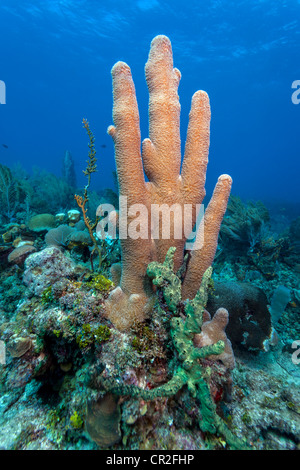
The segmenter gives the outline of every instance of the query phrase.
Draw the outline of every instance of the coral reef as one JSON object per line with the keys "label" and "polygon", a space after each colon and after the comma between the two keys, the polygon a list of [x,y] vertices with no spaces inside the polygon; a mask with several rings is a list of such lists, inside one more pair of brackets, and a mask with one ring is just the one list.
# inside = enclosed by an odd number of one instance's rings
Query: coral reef
{"label": "coral reef", "polygon": [[121,440],[120,422],[121,416],[120,408],[116,400],[112,395],[108,393],[103,398],[99,398],[96,402],[90,402],[87,404],[86,423],[86,429],[91,438],[101,447],[109,447]]}
{"label": "coral reef", "polygon": [[[84,264],[76,262],[72,251],[46,246],[39,241],[48,232],[40,232],[34,242],[39,251],[29,256],[22,267],[6,264],[0,274],[0,339],[6,343],[6,364],[0,366],[0,445],[7,449],[127,449],[168,450],[223,449],[244,445],[244,436],[252,449],[297,449],[300,441],[299,366],[292,363],[292,343],[299,335],[297,293],[300,287],[298,277],[281,258],[276,279],[253,278],[260,288],[256,303],[253,293],[252,310],[248,325],[253,327],[265,316],[270,327],[270,315],[266,309],[277,286],[285,285],[291,290],[292,300],[286,307],[276,326],[280,340],[275,348],[255,353],[243,344],[244,338],[239,320],[247,310],[243,299],[244,283],[237,283],[235,271],[236,262],[221,263],[217,257],[212,280],[207,283],[208,302],[203,310],[203,298],[193,310],[193,300],[183,300],[180,286],[185,270],[175,273],[167,264],[157,263],[150,264],[148,272],[155,283],[157,302],[148,321],[134,324],[130,332],[120,332],[106,318],[106,300],[113,286],[111,281],[89,270]],[[188,369],[190,356],[209,353],[216,343],[226,346],[230,337],[236,357],[224,355],[225,349],[192,361],[192,368]],[[110,402],[103,400],[107,392],[102,389],[105,376],[108,389],[117,386],[118,393],[128,394]],[[26,230],[16,225],[7,246],[13,246],[13,237],[25,236]],[[200,318],[202,313],[202,326],[196,325],[194,334],[188,326],[192,318]],[[261,337],[254,328],[252,338],[259,343]],[[235,321],[232,315],[234,303],[238,309]],[[227,313],[221,306],[229,310],[229,321],[226,327]],[[117,403],[118,411],[114,412],[113,403]],[[210,319],[207,310],[215,314]],[[193,384],[198,392],[193,396]],[[9,232],[6,225],[2,233]],[[200,394],[198,384],[203,384]]]}
{"label": "coral reef", "polygon": [[[150,390],[146,390],[132,385],[113,384],[107,377],[103,377],[103,385],[110,391],[119,395],[129,395],[142,398],[146,401],[164,397],[173,397],[185,384],[193,397],[198,399],[201,411],[201,418],[199,425],[203,432],[220,433],[226,438],[226,442],[233,448],[246,448],[246,443],[234,436],[217,414],[208,386],[204,378],[208,372],[201,366],[199,361],[214,355],[221,360],[225,349],[225,345],[228,341],[224,333],[219,341],[199,344],[199,348],[194,346],[194,335],[207,334],[206,330],[202,331],[204,307],[207,300],[208,283],[211,275],[211,269],[208,269],[204,274],[201,286],[194,299],[186,303],[184,307],[185,317],[173,316],[170,322],[171,334],[174,346],[177,351],[179,363],[175,370],[172,378],[165,384]],[[174,313],[179,313],[181,298],[181,282],[174,272],[174,256],[176,248],[171,247],[168,251],[164,264],[153,262],[149,264],[147,272],[155,285],[161,287],[168,308]],[[216,320],[225,310],[216,312],[215,324],[221,322]],[[232,361],[229,362],[232,367]]]}
{"label": "coral reef", "polygon": [[72,233],[74,232],[73,228],[68,225],[60,225],[57,227],[49,230],[45,237],[45,241],[47,246],[54,246],[58,247],[65,248],[68,246],[68,242]]}
{"label": "coral reef", "polygon": [[[63,179],[36,168],[30,176],[20,167],[0,167],[0,448],[11,450],[143,450],[158,451],[214,449],[296,450],[300,448],[299,343],[300,282],[299,273],[300,219],[293,214],[273,214],[260,202],[245,203],[232,196],[222,223],[232,180],[227,175],[220,177],[194,241],[198,242],[204,229],[204,245],[197,251],[185,236],[176,239],[177,224],[173,225],[170,239],[164,239],[159,229],[157,239],[110,239],[101,223],[98,237],[96,225],[103,216],[104,203],[113,203],[116,210],[108,214],[113,218],[120,209],[116,232],[120,235],[123,206],[116,204],[117,194],[111,190],[90,191],[91,174],[96,170],[94,137],[85,119],[83,123],[89,138],[89,155],[85,172],[88,182],[82,194],[65,172]],[[150,95],[150,139],[145,139],[140,153],[139,120],[134,88],[129,67],[120,61],[113,68],[115,126],[108,129],[115,142],[119,193],[128,198],[128,204],[138,203],[174,206],[170,214],[170,226],[186,203],[193,206],[192,224],[196,219],[196,204],[203,200],[208,151],[210,110],[207,95],[199,90],[193,97],[183,167],[180,175],[179,105],[177,90],[180,74],[173,67],[171,45],[165,36],[153,39],[145,73]],[[143,220],[131,214],[125,229],[136,229]],[[92,261],[96,245],[101,251],[101,260]],[[74,191],[78,194],[79,210],[74,207]],[[143,164],[150,181],[145,182]]]}
{"label": "coral reef", "polygon": [[[278,258],[286,254],[288,248],[288,240],[282,233],[278,234],[272,230],[270,223],[270,215],[268,210],[261,201],[243,203],[239,197],[231,196],[229,202],[220,230],[219,243],[217,257],[222,261],[235,258],[244,259],[246,264],[251,264],[266,277],[270,279],[275,278]],[[237,273],[239,280],[243,280],[243,271]]]}
{"label": "coral reef", "polygon": [[201,333],[196,333],[193,340],[194,345],[201,348],[221,341],[224,343],[224,349],[221,353],[214,356],[208,356],[208,358],[221,361],[228,369],[234,369],[235,365],[235,360],[231,342],[225,332],[229,319],[228,311],[224,308],[219,308],[214,315],[212,319],[208,311],[203,312],[202,317],[203,322],[201,329]]}
{"label": "coral reef", "polygon": [[24,283],[35,296],[41,296],[47,287],[52,284],[57,280],[65,278],[71,278],[76,270],[76,265],[68,258],[56,247],[50,247],[32,255],[26,259],[23,280]]}
{"label": "coral reef", "polygon": [[8,262],[11,263],[21,266],[24,264],[25,260],[28,256],[34,252],[36,252],[36,248],[33,246],[29,244],[25,244],[15,248],[8,256]]}
{"label": "coral reef", "polygon": [[248,204],[244,204],[240,198],[235,196],[230,196],[226,213],[222,223],[220,233],[223,244],[229,239],[228,243],[234,241],[236,249],[244,247],[249,250],[252,250],[262,237],[264,228],[269,220],[269,214],[267,209],[262,202],[249,202]]}

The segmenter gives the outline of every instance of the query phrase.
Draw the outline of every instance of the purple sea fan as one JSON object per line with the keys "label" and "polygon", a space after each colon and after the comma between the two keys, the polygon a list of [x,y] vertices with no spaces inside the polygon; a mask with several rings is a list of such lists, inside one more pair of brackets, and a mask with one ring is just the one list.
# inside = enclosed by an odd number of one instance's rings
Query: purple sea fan
{"label": "purple sea fan", "polygon": [[67,225],[60,225],[56,228],[52,228],[54,229],[49,230],[45,237],[45,241],[48,247],[49,246],[55,246],[59,248],[67,248],[68,243],[71,235],[74,230],[73,228]]}

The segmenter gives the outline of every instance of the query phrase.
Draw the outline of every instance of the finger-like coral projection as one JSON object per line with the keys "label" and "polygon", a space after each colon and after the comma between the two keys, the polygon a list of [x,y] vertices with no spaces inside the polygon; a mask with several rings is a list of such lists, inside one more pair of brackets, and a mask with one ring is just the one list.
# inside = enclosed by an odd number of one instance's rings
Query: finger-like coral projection
{"label": "finger-like coral projection", "polygon": [[[192,98],[184,157],[181,172],[180,105],[177,91],[181,75],[178,69],[174,68],[171,43],[167,37],[160,35],[153,39],[145,70],[149,94],[149,136],[141,143],[139,115],[134,84],[129,66],[123,62],[117,62],[112,69],[114,106],[113,111],[114,126],[109,126],[108,131],[114,141],[117,172],[120,196],[126,196],[127,208],[120,206],[119,224],[128,208],[126,227],[128,235],[121,238],[122,261],[122,272],[120,284],[112,293],[107,303],[108,316],[118,328],[125,329],[130,327],[135,320],[141,321],[147,315],[148,303],[152,288],[146,273],[148,264],[153,261],[163,262],[170,246],[176,247],[174,262],[175,269],[179,268],[183,261],[185,244],[188,236],[184,228],[188,223],[191,231],[197,219],[197,205],[201,204],[205,195],[205,183],[210,135],[210,107],[208,95],[203,91],[197,91]],[[192,251],[182,289],[183,298],[193,298],[198,290],[204,273],[211,264],[215,254],[220,225],[225,212],[232,182],[231,177],[227,175],[220,175],[195,241],[199,242],[200,234],[204,233],[200,249]],[[170,232],[167,237],[163,232],[163,210],[167,210]],[[129,232],[132,225],[144,227],[140,237],[132,237]],[[158,215],[155,226],[153,222],[155,210]],[[188,218],[186,214],[186,207],[190,209]],[[118,313],[122,305],[122,314]],[[145,180],[144,171],[149,181]],[[140,209],[147,207],[147,212]]]}

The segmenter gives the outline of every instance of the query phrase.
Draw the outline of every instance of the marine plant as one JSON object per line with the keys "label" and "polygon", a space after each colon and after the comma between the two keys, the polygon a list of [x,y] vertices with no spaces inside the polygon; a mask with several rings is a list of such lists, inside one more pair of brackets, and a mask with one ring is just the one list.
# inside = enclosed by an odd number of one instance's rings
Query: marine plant
{"label": "marine plant", "polygon": [[72,428],[77,429],[81,429],[84,423],[77,411],[74,411],[70,418],[70,423],[72,427]]}
{"label": "marine plant", "polygon": [[93,275],[91,280],[86,282],[85,286],[95,289],[98,291],[103,292],[108,292],[114,285],[112,281],[101,274],[95,274],[97,275]]}
{"label": "marine plant", "polygon": [[99,269],[101,268],[102,260],[102,251],[98,244],[96,239],[94,235],[94,230],[98,222],[92,223],[87,214],[87,204],[89,200],[88,191],[90,185],[91,179],[91,174],[97,171],[97,164],[95,144],[95,139],[88,122],[86,119],[83,119],[83,126],[86,130],[89,138],[89,151],[88,155],[87,166],[83,173],[87,176],[88,180],[87,184],[84,189],[83,197],[79,195],[75,195],[74,197],[79,207],[82,211],[84,222],[87,228],[92,241],[94,247],[91,256],[91,260],[92,258],[93,252],[97,252],[98,256],[99,264]]}
{"label": "marine plant", "polygon": [[95,343],[101,344],[103,342],[108,341],[111,336],[111,332],[109,328],[105,325],[99,325],[95,327],[90,324],[84,324],[82,326],[80,334],[77,335],[76,340],[77,343],[81,349],[88,347]]}

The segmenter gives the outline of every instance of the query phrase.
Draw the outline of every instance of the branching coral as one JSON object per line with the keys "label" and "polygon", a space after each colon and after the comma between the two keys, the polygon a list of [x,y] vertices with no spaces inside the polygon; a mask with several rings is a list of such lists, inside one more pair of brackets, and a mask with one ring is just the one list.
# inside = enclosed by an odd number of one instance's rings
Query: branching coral
{"label": "branching coral", "polygon": [[[114,102],[113,117],[115,125],[107,128],[114,141],[119,191],[121,196],[126,196],[127,207],[147,207],[147,213],[141,212],[137,222],[130,210],[127,216],[127,230],[133,224],[139,224],[144,227],[144,232],[137,238],[128,236],[121,239],[122,261],[122,271],[120,287],[113,291],[107,304],[108,316],[116,321],[118,308],[122,305],[122,321],[115,326],[125,329],[130,327],[135,320],[142,320],[147,314],[147,300],[151,294],[151,286],[146,275],[147,266],[152,260],[163,261],[170,246],[177,247],[174,262],[176,270],[182,264],[186,240],[189,236],[183,228],[190,222],[190,232],[195,224],[199,207],[205,195],[205,183],[209,144],[210,110],[209,99],[205,91],[197,91],[192,99],[184,158],[181,173],[180,130],[180,106],[177,91],[181,75],[178,69],[173,68],[172,50],[170,40],[164,36],[158,36],[153,39],[146,68],[146,79],[150,95],[149,110],[149,137],[141,143],[138,109],[134,85],[129,66],[123,62],[116,63],[112,69]],[[232,181],[229,175],[221,175],[219,179],[199,229],[196,242],[202,242],[202,247],[192,251],[182,291],[183,298],[193,298],[199,287],[203,274],[212,263],[216,251],[219,228],[226,209]],[[166,238],[162,232],[162,213],[159,214],[156,226],[152,226],[154,210],[162,210],[167,207],[171,233]],[[120,221],[126,209],[120,205]],[[190,208],[190,220],[186,215],[185,208]],[[145,181],[144,170],[149,181]],[[204,238],[200,240],[204,228]],[[152,233],[157,230],[157,237]]]}
{"label": "branching coral", "polygon": [[[108,378],[103,378],[102,383],[107,390],[118,395],[128,395],[149,401],[157,398],[174,396],[186,384],[190,393],[200,403],[201,415],[199,426],[203,432],[218,433],[224,436],[229,446],[233,448],[246,448],[245,443],[232,434],[230,430],[216,412],[216,407],[212,399],[209,387],[205,379],[209,377],[210,369],[202,366],[199,360],[212,356],[219,356],[225,350],[225,342],[222,340],[199,347],[194,346],[194,338],[196,334],[200,334],[202,329],[204,308],[207,301],[208,284],[211,276],[211,267],[204,272],[202,283],[194,299],[186,301],[184,308],[185,317],[179,316],[173,316],[170,322],[171,334],[173,345],[177,353],[177,366],[171,379],[163,385],[153,389],[143,389],[133,385],[120,384]],[[149,277],[153,279],[153,283],[161,288],[168,307],[174,314],[180,312],[181,294],[180,280],[174,272],[174,256],[176,248],[172,247],[168,251],[164,263],[153,262],[149,264],[147,271]]]}

